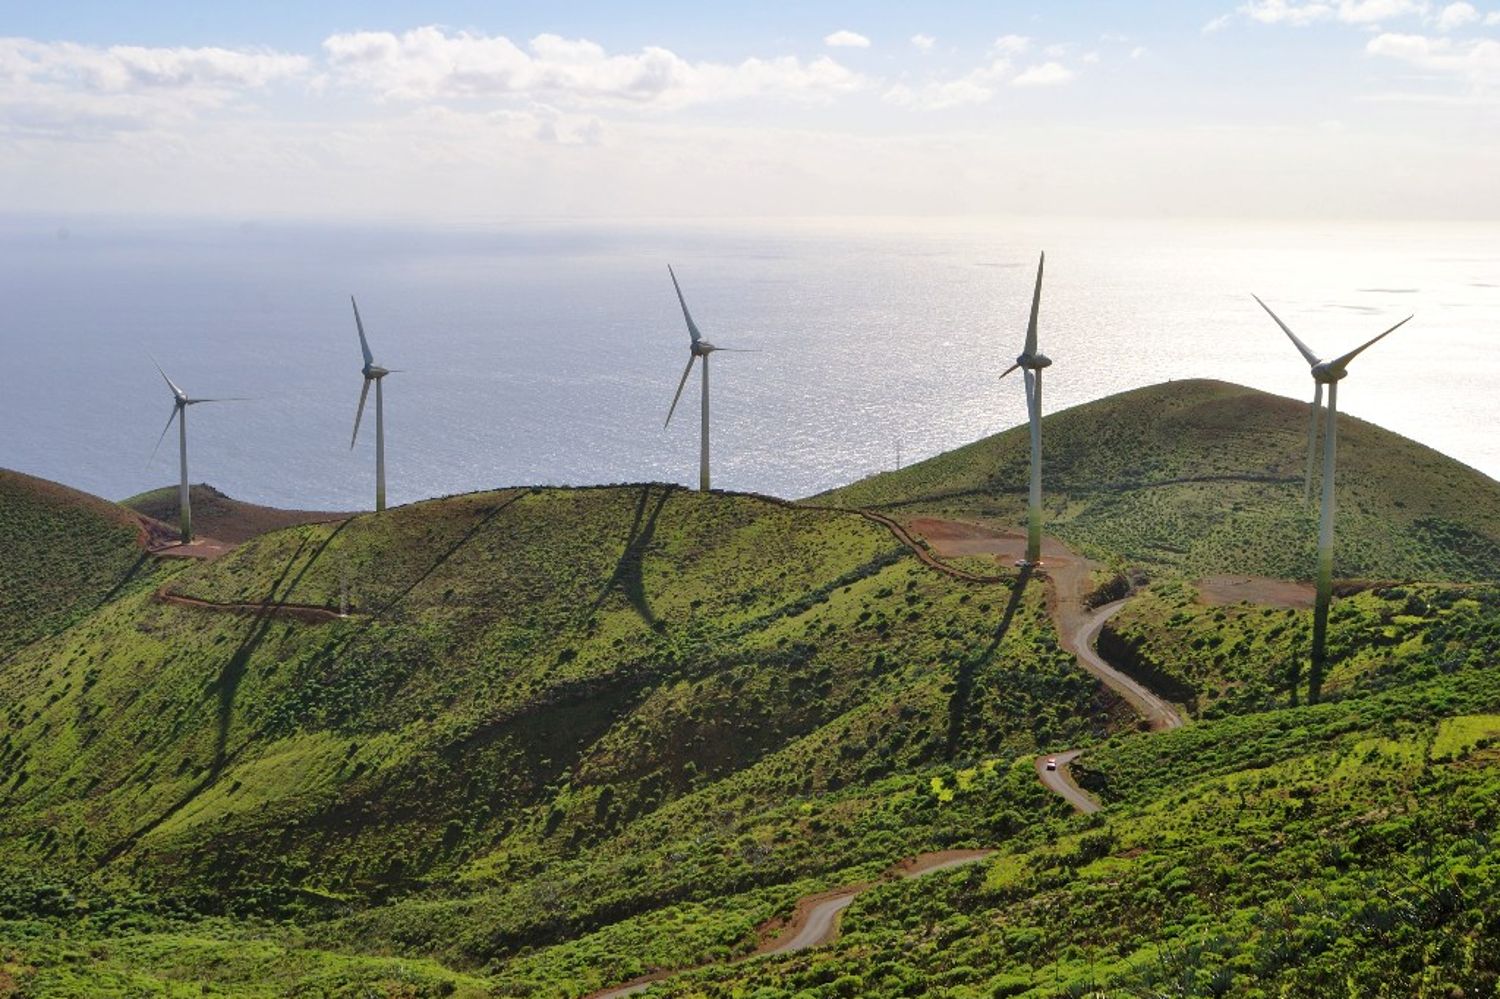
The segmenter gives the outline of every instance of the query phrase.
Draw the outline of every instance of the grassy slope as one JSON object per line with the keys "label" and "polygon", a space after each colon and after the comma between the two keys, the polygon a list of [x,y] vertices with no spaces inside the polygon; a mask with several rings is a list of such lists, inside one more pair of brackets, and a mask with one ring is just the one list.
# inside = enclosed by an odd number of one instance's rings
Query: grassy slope
{"label": "grassy slope", "polygon": [[[1313,566],[1316,516],[1301,506],[1308,404],[1221,382],[1185,380],[1139,389],[1049,415],[1043,424],[1048,531],[1095,554],[1143,566],[1178,569],[1191,575],[1247,573],[1309,579]],[[1339,511],[1336,571],[1345,578],[1420,580],[1500,579],[1500,483],[1413,441],[1345,415],[1339,424]],[[815,498],[819,502],[872,507],[899,515],[932,512],[1023,525],[1029,451],[1025,428],[1020,426],[893,473],[884,473]]]}
{"label": "grassy slope", "polygon": [[[173,577],[172,592],[221,602],[284,602],[336,607],[347,590],[356,615],[323,625],[164,604],[138,592],[20,655],[0,673],[5,732],[0,742],[0,864],[69,880],[88,876],[118,897],[140,889],[182,910],[299,915],[327,947],[431,956],[463,968],[491,967],[524,994],[571,971],[598,985],[647,961],[671,965],[749,943],[752,929],[813,880],[876,870],[921,847],[1002,840],[1025,830],[1023,817],[1059,809],[1012,760],[1088,738],[1103,723],[1092,684],[1055,645],[1039,590],[965,584],[921,566],[886,530],[853,515],[812,512],[748,497],[706,496],[660,487],[479,493],[348,521],[279,531]],[[954,762],[987,760],[986,807],[937,811],[932,777],[955,781]],[[667,919],[696,920],[697,932],[664,939],[654,928]],[[529,947],[569,947],[573,963],[527,959]],[[1010,628],[997,642],[996,624],[1008,609]]]}
{"label": "grassy slope", "polygon": [[152,574],[152,567],[137,541],[139,529],[135,516],[122,507],[49,481],[0,469],[0,658],[29,642],[60,629]]}
{"label": "grassy slope", "polygon": [[[195,534],[210,537],[223,542],[237,544],[273,530],[308,523],[339,520],[350,515],[345,513],[287,510],[257,505],[233,499],[208,484],[190,485],[190,503]],[[177,525],[179,516],[178,486],[167,486],[136,495],[121,501],[121,505],[170,525]]]}

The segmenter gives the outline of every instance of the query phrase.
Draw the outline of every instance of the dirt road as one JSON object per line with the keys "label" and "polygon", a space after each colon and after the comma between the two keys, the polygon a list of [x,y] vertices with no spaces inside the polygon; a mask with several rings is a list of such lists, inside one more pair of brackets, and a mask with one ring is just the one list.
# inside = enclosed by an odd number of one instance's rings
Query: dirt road
{"label": "dirt road", "polygon": [[[1044,785],[1070,803],[1080,813],[1091,813],[1100,810],[1101,806],[1084,792],[1073,782],[1068,765],[1083,752],[1076,749],[1037,758],[1036,767],[1039,778]],[[1046,761],[1050,759],[1055,760],[1056,770],[1047,770]]]}

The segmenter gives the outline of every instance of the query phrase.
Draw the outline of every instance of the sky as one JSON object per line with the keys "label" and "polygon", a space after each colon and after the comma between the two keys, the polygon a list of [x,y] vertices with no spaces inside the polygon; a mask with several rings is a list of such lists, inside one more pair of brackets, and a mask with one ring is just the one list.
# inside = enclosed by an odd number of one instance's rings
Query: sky
{"label": "sky", "polygon": [[492,222],[512,218],[663,218],[1000,215],[1162,217],[1493,219],[1500,213],[1500,3],[1400,0],[1215,0],[1146,4],[1034,2],[876,3],[402,3],[0,2],[0,212]]}

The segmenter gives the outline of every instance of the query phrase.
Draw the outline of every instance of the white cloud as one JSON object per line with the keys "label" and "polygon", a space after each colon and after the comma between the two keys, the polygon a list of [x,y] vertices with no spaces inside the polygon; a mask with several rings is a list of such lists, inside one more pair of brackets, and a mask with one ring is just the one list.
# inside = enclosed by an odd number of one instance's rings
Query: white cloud
{"label": "white cloud", "polygon": [[1456,2],[1449,4],[1442,9],[1437,18],[1437,28],[1442,31],[1451,31],[1480,19],[1477,9],[1467,2]]}
{"label": "white cloud", "polygon": [[1007,34],[997,38],[993,44],[993,49],[998,52],[1009,54],[1017,54],[1025,51],[1029,48],[1031,41],[1030,37],[1013,34]]}
{"label": "white cloud", "polygon": [[824,37],[823,41],[827,46],[836,47],[869,48],[871,43],[869,38],[861,34],[846,29],[836,31]]}
{"label": "white cloud", "polygon": [[616,104],[663,107],[758,96],[819,100],[869,87],[864,77],[826,56],[805,62],[794,57],[750,58],[737,64],[691,63],[664,48],[649,46],[635,53],[612,55],[595,42],[546,34],[533,38],[524,50],[506,37],[449,32],[429,25],[402,33],[364,32],[331,35],[322,45],[337,79],[347,85],[369,88],[388,99],[419,100],[516,96],[578,104]]}
{"label": "white cloud", "polygon": [[1087,64],[1097,64],[1100,60],[1100,54],[1096,51],[1088,51],[1082,57],[1082,61]]}
{"label": "white cloud", "polygon": [[1368,54],[1394,59],[1425,72],[1458,78],[1477,90],[1487,90],[1500,86],[1500,41],[1484,38],[1457,42],[1448,38],[1435,38],[1419,35],[1384,33],[1370,40],[1366,47]]}
{"label": "white cloud", "polygon": [[1050,61],[1026,69],[1014,78],[1011,82],[1013,86],[1027,87],[1032,86],[1048,86],[1064,84],[1074,79],[1076,74],[1059,63]]}
{"label": "white cloud", "polygon": [[926,34],[918,33],[910,37],[910,43],[921,52],[925,53],[931,50],[936,42],[935,37]]}
{"label": "white cloud", "polygon": [[67,42],[41,42],[24,38],[0,38],[0,132],[68,139],[92,138],[163,126],[238,103],[247,93],[306,75],[310,62],[301,56],[256,49],[118,46],[100,47]]}
{"label": "white cloud", "polygon": [[1130,58],[1133,60],[1139,60],[1148,54],[1148,49],[1143,46],[1136,46],[1130,53]]}
{"label": "white cloud", "polygon": [[1487,26],[1491,26],[1500,25],[1500,11],[1485,14],[1484,23]]}
{"label": "white cloud", "polygon": [[1202,29],[1202,34],[1208,34],[1216,32],[1227,26],[1233,19],[1233,14],[1225,14],[1216,17],[1205,24]]}
{"label": "white cloud", "polygon": [[[1371,25],[1425,13],[1428,5],[1422,0],[1340,0],[1336,3],[1311,0],[1304,2],[1297,0],[1251,0],[1237,8],[1236,12],[1251,20],[1265,24],[1283,24],[1301,26],[1323,21],[1333,21],[1356,25]],[[1205,32],[1216,30],[1226,25],[1229,14],[1209,22],[1205,27]]]}

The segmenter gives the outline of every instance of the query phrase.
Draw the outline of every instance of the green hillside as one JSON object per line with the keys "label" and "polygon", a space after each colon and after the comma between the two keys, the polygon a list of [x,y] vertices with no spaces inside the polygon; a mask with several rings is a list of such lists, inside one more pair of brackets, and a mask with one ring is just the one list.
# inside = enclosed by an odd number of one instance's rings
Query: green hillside
{"label": "green hillside", "polygon": [[[917,850],[1025,835],[1033,817],[1064,812],[1031,778],[1029,755],[1105,734],[1112,707],[1055,643],[1040,589],[966,583],[923,566],[887,529],[853,514],[811,511],[761,499],[642,486],[477,494],[270,534],[172,578],[166,603],[148,591],[118,599],[67,632],[26,649],[0,672],[5,783],[0,789],[0,863],[36,886],[14,910],[38,906],[37,893],[102,891],[106,909],[144,893],[176,918],[235,917],[230,924],[191,924],[206,935],[248,933],[242,920],[297,918],[300,935],[275,945],[333,952],[411,956],[517,983],[518,995],[549,981],[604,985],[652,960],[671,966],[754,944],[754,929],[821,878],[879,870]],[[933,785],[971,767],[961,805],[939,810]],[[541,963],[527,956],[545,944],[571,950]],[[687,927],[668,939],[656,932],[664,920]]]}
{"label": "green hillside", "polygon": [[[1137,566],[1168,568],[1195,575],[1230,572],[1310,579],[1315,555],[1316,512],[1302,506],[1308,404],[1221,382],[1197,380],[1153,385],[1048,415],[1043,422],[1046,530],[1093,555]],[[1336,573],[1345,578],[1472,581],[1500,579],[1500,483],[1433,450],[1358,419],[1340,416]],[[1023,525],[1030,445],[1023,425],[895,472],[880,474],[815,498],[815,502],[875,508],[897,516],[930,513]]]}
{"label": "green hillside", "polygon": [[[1219,383],[1189,382],[1133,392],[1049,417],[1056,534],[1148,582],[1103,630],[1099,648],[1118,667],[1189,710],[1185,729],[1149,734],[1061,648],[1051,615],[1062,577],[1013,576],[990,555],[956,558],[985,582],[918,558],[891,527],[832,504],[868,504],[890,513],[1019,523],[1025,444],[1015,431],[804,504],[656,485],[484,492],[264,533],[211,561],[143,568],[113,592],[57,599],[64,616],[0,662],[0,997],[580,997],[650,972],[670,973],[647,994],[684,997],[1305,996],[1493,996],[1500,985],[1500,623],[1495,482],[1373,426],[1347,421],[1342,572],[1385,580],[1348,587],[1333,608],[1325,701],[1299,706],[1287,689],[1307,644],[1309,611],[1224,600],[1265,591],[1212,585],[1203,575],[1295,570],[1285,538],[1312,534],[1300,501],[1304,405]],[[859,885],[835,943],[794,954],[754,954],[808,895]],[[1084,748],[1073,773],[1104,810],[1080,816],[1037,780],[1037,754]],[[902,858],[947,849],[994,850],[993,857],[912,881],[892,873]],[[1108,581],[1113,598],[1125,577],[1076,565],[1070,579]],[[23,572],[54,579],[46,560]]]}
{"label": "green hillside", "polygon": [[138,540],[142,532],[136,517],[120,506],[58,484],[0,468],[0,657],[77,619],[150,574],[152,568]]}

